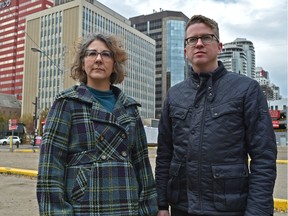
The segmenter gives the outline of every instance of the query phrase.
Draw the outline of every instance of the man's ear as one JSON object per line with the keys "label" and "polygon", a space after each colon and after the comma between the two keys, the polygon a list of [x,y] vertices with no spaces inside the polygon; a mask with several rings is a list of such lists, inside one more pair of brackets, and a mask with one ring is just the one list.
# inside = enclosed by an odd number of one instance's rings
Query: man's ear
{"label": "man's ear", "polygon": [[223,46],[223,45],[220,41],[218,44],[218,54],[220,54],[222,50]]}

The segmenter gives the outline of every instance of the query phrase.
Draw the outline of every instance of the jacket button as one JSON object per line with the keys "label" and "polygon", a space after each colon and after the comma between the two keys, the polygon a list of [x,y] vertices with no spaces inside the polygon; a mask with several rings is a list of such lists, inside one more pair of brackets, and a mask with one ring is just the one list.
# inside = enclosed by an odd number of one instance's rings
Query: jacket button
{"label": "jacket button", "polygon": [[121,136],[124,140],[126,138],[126,134],[124,133],[122,133]]}
{"label": "jacket button", "polygon": [[191,134],[195,134],[195,130],[193,128],[191,131]]}
{"label": "jacket button", "polygon": [[107,158],[107,156],[106,155],[102,155],[101,158],[102,160],[106,160]]}
{"label": "jacket button", "polygon": [[127,157],[127,152],[126,151],[122,151],[121,154],[123,157]]}
{"label": "jacket button", "polygon": [[195,108],[198,108],[200,106],[197,104],[196,103]]}

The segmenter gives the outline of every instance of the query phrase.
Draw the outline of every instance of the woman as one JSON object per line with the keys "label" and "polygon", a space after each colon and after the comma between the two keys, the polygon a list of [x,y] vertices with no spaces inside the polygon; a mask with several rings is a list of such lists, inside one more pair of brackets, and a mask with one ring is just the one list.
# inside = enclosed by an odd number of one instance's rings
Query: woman
{"label": "woman", "polygon": [[131,98],[126,96],[121,90],[113,85],[122,82],[124,78],[124,64],[127,59],[127,55],[118,41],[112,36],[106,36],[99,34],[91,34],[79,45],[71,71],[72,78],[82,83],[66,90],[58,95],[48,114],[42,146],[41,146],[37,187],[37,198],[41,215],[102,215],[112,216],[121,215],[125,216],[144,215],[157,215],[156,193],[153,176],[148,156],[147,143],[144,129],[137,109],[138,103]]}

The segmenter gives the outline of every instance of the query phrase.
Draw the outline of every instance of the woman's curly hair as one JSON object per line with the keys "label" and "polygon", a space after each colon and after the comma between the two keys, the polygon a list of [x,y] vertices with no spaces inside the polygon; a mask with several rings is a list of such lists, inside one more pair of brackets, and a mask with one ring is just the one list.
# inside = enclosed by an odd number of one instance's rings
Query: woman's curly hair
{"label": "woman's curly hair", "polygon": [[117,84],[121,83],[124,79],[125,74],[125,68],[126,60],[128,59],[126,51],[124,49],[120,40],[117,40],[116,36],[110,35],[106,35],[95,33],[93,33],[88,35],[78,43],[75,54],[71,69],[71,77],[76,81],[83,82],[81,83],[87,84],[87,75],[82,66],[83,66],[86,51],[89,46],[93,41],[98,40],[104,42],[109,49],[113,54],[114,64],[113,68],[113,72],[110,77],[110,84]]}

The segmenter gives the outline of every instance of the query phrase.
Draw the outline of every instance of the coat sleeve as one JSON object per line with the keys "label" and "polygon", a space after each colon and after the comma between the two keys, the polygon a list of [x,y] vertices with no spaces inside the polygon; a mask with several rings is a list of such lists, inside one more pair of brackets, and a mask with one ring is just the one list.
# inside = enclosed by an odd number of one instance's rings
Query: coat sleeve
{"label": "coat sleeve", "polygon": [[139,115],[137,117],[135,130],[136,130],[137,141],[132,151],[132,159],[134,168],[138,182],[139,190],[139,216],[152,216],[157,215],[158,210],[157,205],[157,196],[154,178],[151,166],[148,155],[148,148],[146,136],[143,124],[141,119]]}
{"label": "coat sleeve", "polygon": [[173,153],[173,143],[172,130],[171,121],[169,116],[168,95],[164,103],[160,120],[158,127],[158,143],[156,163],[156,168],[155,172],[156,184],[158,199],[158,206],[159,210],[168,210],[167,190],[167,186],[169,178],[169,170],[172,157]]}
{"label": "coat sleeve", "polygon": [[276,176],[276,167],[277,149],[274,131],[266,99],[258,83],[255,81],[249,87],[244,104],[244,118],[246,130],[246,141],[249,155],[251,159],[250,165],[249,192],[245,216],[268,216],[273,215],[273,192]]}
{"label": "coat sleeve", "polygon": [[64,181],[66,160],[71,118],[71,113],[67,105],[64,100],[56,100],[52,106],[48,114],[42,143],[40,151],[37,185],[37,199],[39,207],[40,215],[73,215],[73,210],[71,205],[65,200],[64,189],[65,185]]}

